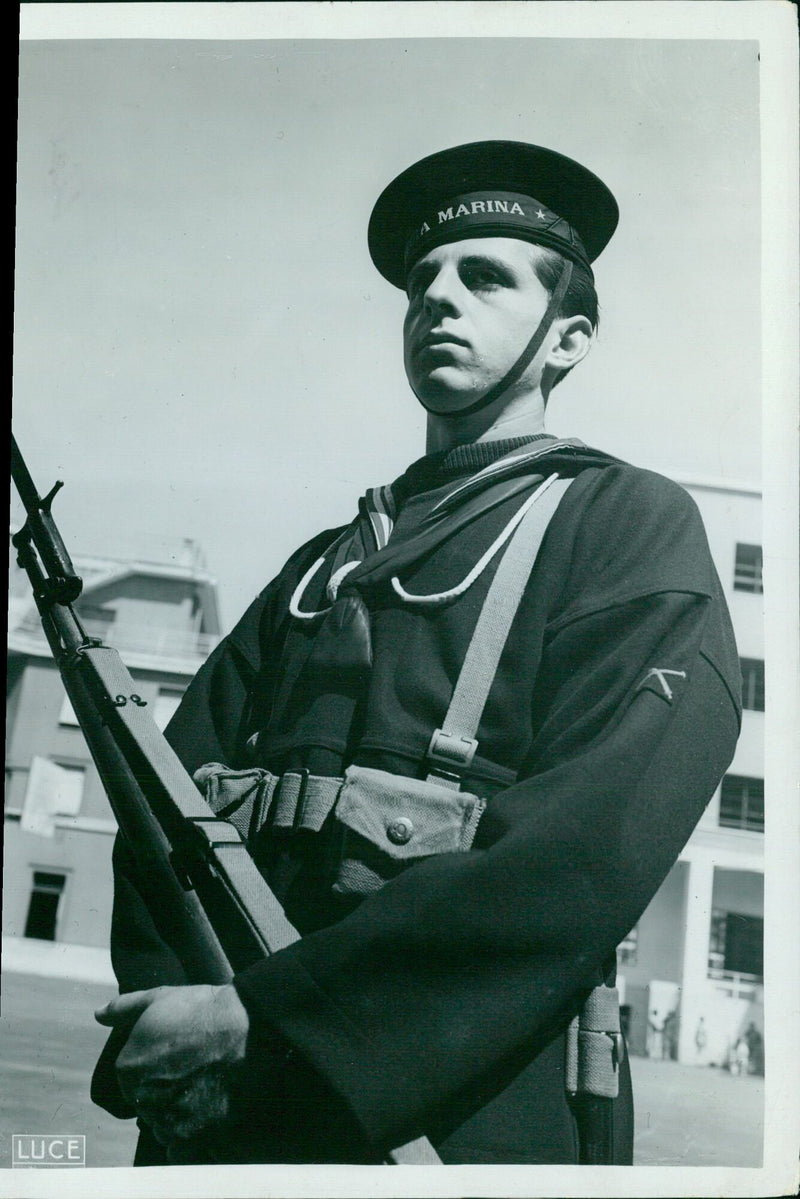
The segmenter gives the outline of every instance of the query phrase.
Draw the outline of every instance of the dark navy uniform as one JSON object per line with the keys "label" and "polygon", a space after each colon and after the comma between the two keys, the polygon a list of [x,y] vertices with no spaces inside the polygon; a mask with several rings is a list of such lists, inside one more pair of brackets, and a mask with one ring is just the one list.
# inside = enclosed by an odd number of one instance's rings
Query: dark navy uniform
{"label": "dark navy uniform", "polygon": [[[637,921],[679,854],[732,757],[740,719],[738,660],[729,619],[696,506],[678,485],[598,453],[560,446],[536,460],[535,470],[575,476],[549,527],[508,637],[477,735],[479,746],[462,787],[488,800],[471,850],[424,857],[363,900],[334,890],[342,837],[333,813],[318,833],[263,829],[253,845],[256,858],[304,939],[234,979],[251,1019],[251,1039],[229,1127],[213,1155],[235,1161],[380,1161],[389,1148],[426,1133],[445,1162],[565,1163],[578,1161],[576,1122],[564,1082],[564,1032],[588,994],[612,970],[616,945]],[[331,635],[325,620],[298,620],[288,610],[301,578],[342,532],[335,529],[300,549],[208,660],[191,685],[166,734],[191,772],[209,762],[340,777],[351,763],[422,779],[431,732],[440,725],[496,566],[493,560],[464,593],[442,605],[409,604],[393,588],[379,554],[351,573],[349,583],[369,611],[373,662],[368,670],[336,669],[322,643]],[[122,991],[184,981],[182,969],[140,897],[125,846],[119,843],[112,951]],[[520,493],[512,490],[425,553],[407,555],[400,574],[407,594],[445,593],[464,578],[520,505]],[[411,543],[442,495],[519,444],[494,442],[429,455],[399,480],[395,534]],[[632,1115],[627,1067],[623,1066],[615,1119],[616,1161],[631,1161]],[[94,1094],[116,1111],[109,1053],[98,1070]],[[325,569],[304,588],[302,602],[309,610],[325,607]],[[139,1160],[162,1161],[154,1144]]]}

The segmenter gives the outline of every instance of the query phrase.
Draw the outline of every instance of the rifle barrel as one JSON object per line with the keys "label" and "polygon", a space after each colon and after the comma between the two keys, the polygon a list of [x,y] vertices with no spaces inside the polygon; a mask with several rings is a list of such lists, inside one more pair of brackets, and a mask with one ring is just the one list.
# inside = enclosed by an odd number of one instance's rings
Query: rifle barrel
{"label": "rifle barrel", "polygon": [[37,491],[15,438],[12,433],[11,442],[11,469],[12,477],[24,506],[28,512],[39,507],[40,500]]}
{"label": "rifle barrel", "polygon": [[50,600],[64,604],[73,603],[82,591],[82,581],[76,573],[68,552],[50,511],[53,498],[62,485],[59,480],[43,500],[39,495],[15,438],[12,433],[11,458],[11,469],[12,477],[27,514],[25,525],[12,539],[17,548],[26,540],[32,541],[46,570],[45,593]]}

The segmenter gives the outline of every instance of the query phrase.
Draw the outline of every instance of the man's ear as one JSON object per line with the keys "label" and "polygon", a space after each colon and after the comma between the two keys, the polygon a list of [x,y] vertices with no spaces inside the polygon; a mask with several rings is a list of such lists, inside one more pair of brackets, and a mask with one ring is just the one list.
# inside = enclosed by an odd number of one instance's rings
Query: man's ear
{"label": "man's ear", "polygon": [[594,339],[594,330],[588,318],[582,315],[558,318],[552,327],[554,335],[550,350],[545,358],[545,365],[560,375],[576,366],[588,354]]}

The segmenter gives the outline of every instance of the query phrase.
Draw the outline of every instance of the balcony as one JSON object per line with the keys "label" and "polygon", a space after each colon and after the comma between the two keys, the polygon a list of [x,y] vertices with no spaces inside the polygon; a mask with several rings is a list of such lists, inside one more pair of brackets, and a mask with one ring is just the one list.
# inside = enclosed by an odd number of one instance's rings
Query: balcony
{"label": "balcony", "polygon": [[752,1000],[763,985],[763,977],[758,975],[710,967],[708,971],[708,977],[715,990],[729,998],[736,999]]}
{"label": "balcony", "polygon": [[[113,623],[85,618],[81,622],[87,634],[118,650],[123,658],[130,656],[149,659],[189,662],[196,668],[204,661],[220,641],[220,636],[197,632],[190,629],[170,629],[151,624]],[[10,643],[21,642],[19,648],[24,649],[28,643],[49,656],[49,649],[37,614],[28,613],[10,629]]]}

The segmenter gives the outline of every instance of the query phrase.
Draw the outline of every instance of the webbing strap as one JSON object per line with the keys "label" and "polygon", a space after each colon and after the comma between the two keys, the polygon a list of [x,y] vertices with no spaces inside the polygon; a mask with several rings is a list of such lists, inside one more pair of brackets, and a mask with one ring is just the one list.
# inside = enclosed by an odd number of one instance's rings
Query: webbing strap
{"label": "webbing strap", "polygon": [[344,782],[341,778],[310,775],[306,772],[287,772],[281,777],[274,800],[274,810],[269,814],[273,827],[300,829],[319,832],[325,820],[335,805]]}
{"label": "webbing strap", "polygon": [[496,673],[501,655],[549,522],[572,479],[560,479],[553,473],[526,502],[528,508],[507,546],[488,591],[468,648],[442,727],[434,732],[428,754],[429,761],[447,771],[466,769],[476,749],[475,735]]}
{"label": "webbing strap", "polygon": [[251,845],[266,820],[275,828],[319,832],[325,820],[334,807],[344,782],[343,778],[313,775],[306,770],[285,772],[281,777],[258,767],[233,772],[220,763],[207,763],[194,773],[194,782],[203,790],[207,802],[216,814],[236,827],[244,841]]}

